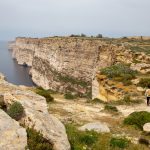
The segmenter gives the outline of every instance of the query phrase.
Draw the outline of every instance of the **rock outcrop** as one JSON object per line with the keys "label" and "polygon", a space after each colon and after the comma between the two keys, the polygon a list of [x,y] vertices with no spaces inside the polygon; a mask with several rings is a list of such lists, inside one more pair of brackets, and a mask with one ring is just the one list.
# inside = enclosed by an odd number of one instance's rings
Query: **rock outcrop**
{"label": "rock outcrop", "polygon": [[150,73],[150,64],[145,63],[141,63],[135,64],[134,63],[131,65],[131,69],[136,70],[143,74],[147,74]]}
{"label": "rock outcrop", "polygon": [[25,114],[25,115],[20,121],[20,123],[25,125],[27,127],[33,128],[37,131],[41,132],[44,138],[48,140],[53,146],[53,149],[56,150],[69,150],[70,148],[70,144],[69,144],[65,128],[63,124],[56,118],[49,114],[46,101],[45,98],[42,97],[38,95],[33,92],[28,90],[24,87],[19,87],[11,84],[5,81],[2,76],[2,78],[0,81],[0,94],[3,95],[5,105],[9,107],[9,105],[16,101],[21,103],[24,108]]}
{"label": "rock outcrop", "polygon": [[14,120],[10,117],[3,111],[0,108],[0,150],[25,150],[25,148],[27,145],[27,135],[26,130],[22,127],[20,126],[18,122]]}
{"label": "rock outcrop", "polygon": [[110,130],[106,123],[96,122],[94,123],[89,123],[82,126],[78,128],[79,130],[84,131],[88,130],[89,131],[94,131],[100,133],[109,133],[110,131]]}

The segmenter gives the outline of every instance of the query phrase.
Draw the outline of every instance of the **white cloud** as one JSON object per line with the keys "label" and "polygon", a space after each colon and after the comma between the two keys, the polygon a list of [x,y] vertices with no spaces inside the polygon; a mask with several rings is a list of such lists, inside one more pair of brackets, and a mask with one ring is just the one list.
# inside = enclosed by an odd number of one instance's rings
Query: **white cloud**
{"label": "white cloud", "polygon": [[0,0],[0,39],[7,38],[12,38],[16,36],[39,36],[59,35],[72,34],[70,33],[79,34],[77,33],[96,34],[101,33],[108,36],[112,36],[141,35],[150,35],[150,28],[149,30],[150,22],[150,0],[88,0]]}

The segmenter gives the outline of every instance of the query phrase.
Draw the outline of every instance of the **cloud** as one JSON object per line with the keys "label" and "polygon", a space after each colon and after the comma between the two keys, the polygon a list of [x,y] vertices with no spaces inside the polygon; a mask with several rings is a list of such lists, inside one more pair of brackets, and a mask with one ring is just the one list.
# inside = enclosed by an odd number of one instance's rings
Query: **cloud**
{"label": "cloud", "polygon": [[32,36],[37,37],[55,35],[77,34],[81,33],[90,34],[96,34],[101,33],[107,36],[113,36],[140,35],[150,35],[150,29],[149,31],[150,21],[150,8],[150,0],[88,0],[0,0],[0,39],[11,39],[17,36]]}

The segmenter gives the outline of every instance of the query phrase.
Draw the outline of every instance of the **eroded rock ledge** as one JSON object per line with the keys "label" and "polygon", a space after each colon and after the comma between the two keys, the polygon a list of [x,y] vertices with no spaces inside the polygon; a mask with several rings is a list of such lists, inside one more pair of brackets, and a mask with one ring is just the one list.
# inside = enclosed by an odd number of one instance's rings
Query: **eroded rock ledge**
{"label": "eroded rock ledge", "polygon": [[[49,141],[53,146],[53,150],[69,150],[70,148],[70,144],[69,144],[65,128],[63,124],[56,118],[49,114],[47,107],[46,99],[38,95],[33,92],[28,90],[24,87],[19,87],[11,84],[5,81],[3,76],[0,76],[0,94],[3,95],[4,101],[7,106],[16,101],[21,103],[24,108],[25,112],[25,116],[20,120],[20,123],[25,125],[27,127],[33,127],[36,131],[40,131],[43,135],[43,137]],[[25,130],[18,126],[20,124],[10,118],[9,116],[5,114],[0,111],[0,118],[6,119],[8,128],[14,128],[18,127],[19,131],[21,130]],[[24,138],[20,143],[21,147],[18,147],[19,150],[23,149],[23,146],[27,144],[25,136]],[[1,134],[0,135],[0,139],[2,138],[5,133],[5,130],[0,130]],[[1,142],[0,140],[0,147],[1,143],[4,145],[1,146],[6,145],[9,144],[6,140],[5,143]],[[12,142],[16,141],[17,144],[17,139],[14,134],[13,138],[15,139]],[[24,134],[26,133],[22,132],[21,136],[26,135]],[[16,131],[19,137],[20,132]],[[3,121],[6,121],[4,120],[0,120],[2,124],[2,122],[5,124]],[[11,142],[9,147],[13,146],[13,142],[11,145]],[[2,127],[3,129],[3,127],[1,123],[0,127]],[[5,115],[6,117],[7,118],[2,117]],[[19,143],[19,138],[18,140],[18,145]],[[21,144],[24,143],[23,145]]]}

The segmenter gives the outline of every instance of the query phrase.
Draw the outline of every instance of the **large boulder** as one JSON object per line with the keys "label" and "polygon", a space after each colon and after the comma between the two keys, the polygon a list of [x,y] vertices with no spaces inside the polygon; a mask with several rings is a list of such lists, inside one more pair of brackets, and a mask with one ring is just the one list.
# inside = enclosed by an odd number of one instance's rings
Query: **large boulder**
{"label": "large boulder", "polygon": [[20,126],[18,122],[14,120],[10,117],[2,110],[0,108],[0,150],[25,150],[25,148],[27,145],[27,135],[26,130],[22,127]]}
{"label": "large boulder", "polygon": [[64,126],[58,119],[54,117],[48,112],[48,107],[45,98],[36,94],[35,93],[24,88],[13,85],[3,80],[0,80],[0,94],[4,96],[4,100],[5,104],[9,107],[13,102],[20,102],[24,108],[25,114],[23,118],[19,121],[27,127],[29,127],[33,128],[38,131],[40,131],[43,135],[43,137],[47,139],[53,146],[53,149],[56,150],[68,150],[70,149],[70,145],[67,136],[66,131]]}
{"label": "large boulder", "polygon": [[146,123],[145,125],[144,123],[143,130],[143,131],[148,132],[150,132],[150,123]]}
{"label": "large boulder", "polygon": [[84,131],[89,130],[87,131],[92,131],[92,130],[99,133],[109,133],[110,131],[110,130],[106,123],[96,122],[94,123],[89,123],[82,126],[78,128],[80,131]]}

